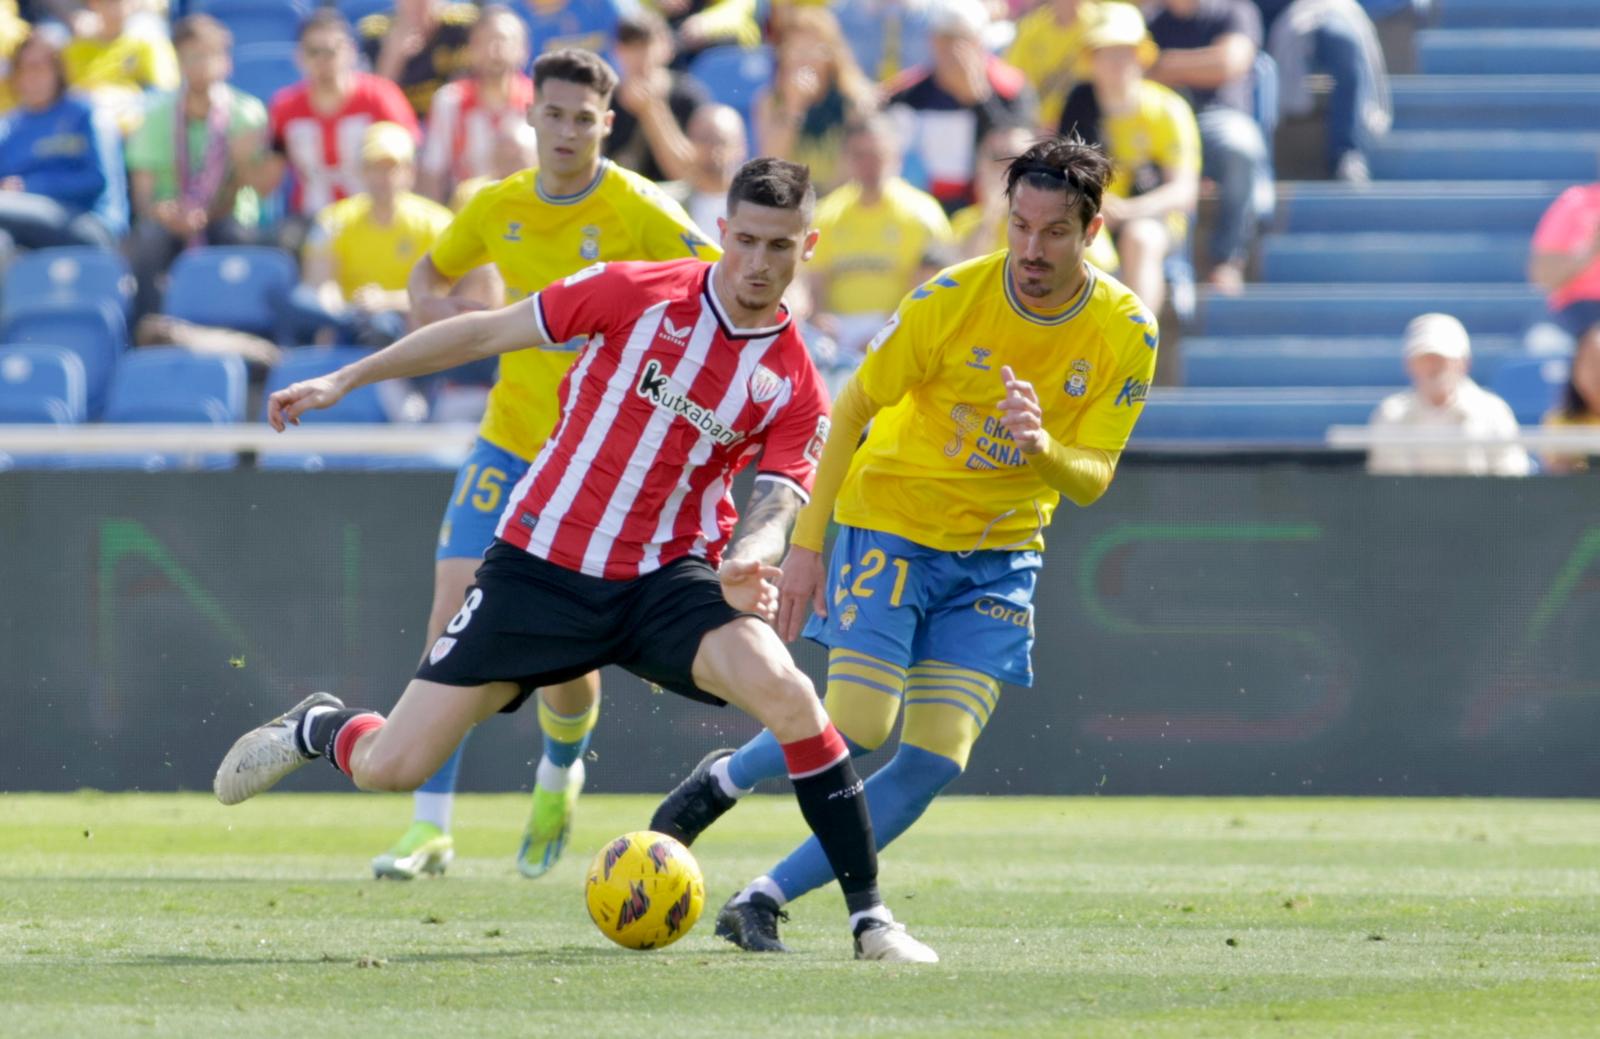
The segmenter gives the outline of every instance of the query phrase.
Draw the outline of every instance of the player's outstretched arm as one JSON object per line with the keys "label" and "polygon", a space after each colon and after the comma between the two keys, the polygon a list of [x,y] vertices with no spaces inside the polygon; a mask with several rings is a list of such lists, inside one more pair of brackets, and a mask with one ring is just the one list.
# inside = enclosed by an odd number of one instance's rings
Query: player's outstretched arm
{"label": "player's outstretched arm", "polygon": [[546,343],[534,311],[535,302],[533,297],[499,310],[466,313],[420,328],[387,347],[324,377],[293,384],[271,396],[268,403],[268,422],[280,432],[289,424],[298,424],[299,417],[307,411],[331,407],[355,388],[387,380],[430,374],[472,361]]}

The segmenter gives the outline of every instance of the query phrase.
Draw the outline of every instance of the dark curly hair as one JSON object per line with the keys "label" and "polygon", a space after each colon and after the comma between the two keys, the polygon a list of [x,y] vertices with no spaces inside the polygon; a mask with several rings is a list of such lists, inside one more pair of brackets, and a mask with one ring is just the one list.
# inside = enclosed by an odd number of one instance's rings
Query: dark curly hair
{"label": "dark curly hair", "polygon": [[1055,135],[1040,140],[1010,162],[1006,175],[1006,194],[1008,199],[1013,197],[1018,184],[1023,183],[1038,189],[1065,192],[1068,196],[1068,206],[1076,205],[1083,226],[1087,226],[1100,209],[1105,189],[1113,170],[1111,161],[1100,147],[1086,142],[1076,135],[1070,137]]}

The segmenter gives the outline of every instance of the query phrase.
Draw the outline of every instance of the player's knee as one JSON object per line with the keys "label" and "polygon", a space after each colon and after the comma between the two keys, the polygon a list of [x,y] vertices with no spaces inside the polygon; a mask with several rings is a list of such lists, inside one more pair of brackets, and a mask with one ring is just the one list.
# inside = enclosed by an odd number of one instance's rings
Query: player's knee
{"label": "player's knee", "polygon": [[878,705],[866,697],[871,696],[887,699],[884,693],[842,690],[831,682],[825,705],[828,716],[850,747],[853,754],[869,753],[884,745],[892,733],[898,710],[898,703],[893,703],[894,709],[887,711],[875,709]]}
{"label": "player's knee", "polygon": [[783,743],[813,735],[827,724],[827,717],[808,677],[791,663],[776,666],[760,680],[753,692],[758,696],[765,716],[759,719]]}

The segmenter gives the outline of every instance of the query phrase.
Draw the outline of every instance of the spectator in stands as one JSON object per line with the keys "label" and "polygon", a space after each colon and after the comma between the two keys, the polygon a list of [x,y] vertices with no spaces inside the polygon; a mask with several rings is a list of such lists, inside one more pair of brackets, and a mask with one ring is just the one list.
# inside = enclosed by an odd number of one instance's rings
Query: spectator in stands
{"label": "spectator in stands", "polygon": [[[1556,407],[1544,417],[1543,426],[1547,429],[1560,429],[1566,427],[1600,427],[1600,323],[1591,326],[1580,336],[1571,364],[1568,382]],[[1592,455],[1573,454],[1562,452],[1547,452],[1542,457],[1544,470],[1555,475],[1590,470]]]}
{"label": "spectator in stands", "polygon": [[687,134],[692,151],[692,159],[683,179],[665,186],[701,229],[713,233],[726,214],[726,196],[735,172],[746,161],[748,149],[745,123],[738,111],[727,105],[712,103],[699,108],[690,119]]}
{"label": "spectator in stands", "polygon": [[923,182],[949,213],[972,203],[972,185],[978,142],[996,124],[1033,124],[1037,106],[1036,98],[1021,71],[986,52],[983,41],[989,15],[979,0],[938,0],[930,15],[932,65],[912,69],[885,86],[889,110],[899,127],[908,163],[920,176],[907,179]]}
{"label": "spectator in stands", "polygon": [[1015,36],[1005,55],[1008,62],[1023,72],[1039,99],[1039,123],[1043,126],[1056,126],[1067,93],[1075,83],[1085,32],[1100,15],[1100,0],[1047,0],[1017,20]]}
{"label": "spectator in stands", "polygon": [[427,119],[436,93],[448,82],[469,71],[472,29],[479,19],[479,8],[475,3],[446,0],[397,0],[393,10],[369,15],[356,23],[361,53],[375,74],[400,86],[419,119]]}
{"label": "spectator in stands", "polygon": [[1560,195],[1541,217],[1531,243],[1529,279],[1546,292],[1553,321],[1574,338],[1580,337],[1600,322],[1600,183],[1570,187]]}
{"label": "spectator in stands", "polygon": [[502,128],[491,141],[489,165],[486,174],[461,181],[451,195],[450,208],[458,214],[477,191],[488,185],[520,171],[538,165],[537,134],[531,125],[524,123]]}
{"label": "spectator in stands", "polygon": [[[332,203],[361,190],[362,168],[359,152],[365,129],[374,122],[393,122],[417,134],[417,118],[398,87],[393,82],[356,70],[356,52],[348,23],[336,10],[324,8],[313,13],[301,27],[298,52],[307,78],[278,92],[269,105],[270,140],[275,158],[270,167],[274,182],[291,166],[296,177],[288,208],[302,232],[305,222]],[[298,245],[293,234],[286,236],[290,246]]]}
{"label": "spectator in stands", "polygon": [[409,128],[381,121],[366,128],[360,150],[365,191],[333,204],[320,212],[305,245],[301,281],[290,301],[297,339],[307,340],[331,330],[339,342],[382,347],[405,333],[410,302],[405,285],[413,265],[425,254],[452,219],[450,210],[413,192],[415,143]]}
{"label": "spectator in stands", "polygon": [[1116,168],[1100,207],[1120,258],[1119,278],[1156,314],[1166,302],[1165,260],[1183,247],[1197,199],[1201,160],[1199,132],[1188,104],[1173,91],[1144,77],[1144,70],[1154,63],[1158,54],[1136,7],[1112,2],[1085,36],[1088,59],[1084,70],[1089,81],[1073,88],[1064,106],[1059,130],[1103,146]]}
{"label": "spectator in stands", "polygon": [[699,52],[717,45],[755,46],[761,42],[762,30],[756,19],[758,3],[753,0],[655,0],[653,5],[665,18],[675,38],[677,53],[676,63],[683,67]]}
{"label": "spectator in stands", "polygon": [[809,165],[812,182],[820,193],[825,193],[844,179],[839,160],[845,126],[876,110],[877,103],[873,87],[859,69],[833,15],[823,6],[786,6],[774,12],[775,64],[772,85],[757,96],[753,113],[758,153]]}
{"label": "spectator in stands", "polygon": [[96,113],[88,101],[68,93],[61,52],[47,35],[35,32],[20,45],[11,62],[9,85],[17,106],[0,117],[0,229],[14,247],[28,249],[67,245],[91,245],[112,248],[127,228],[127,203],[120,140],[109,118]]}
{"label": "spectator in stands", "polygon": [[[1433,312],[1410,321],[1404,334],[1404,360],[1413,388],[1385,398],[1371,416],[1370,427],[1376,431],[1428,430],[1435,431],[1458,430],[1468,441],[1493,441],[1517,436],[1518,423],[1507,402],[1470,379],[1470,343],[1467,331],[1454,316]],[[1475,444],[1465,448],[1413,447],[1398,443],[1372,447],[1366,464],[1370,473],[1384,475],[1470,475],[1525,476],[1530,470],[1530,458],[1520,445]]]}
{"label": "spectator in stands", "polygon": [[669,67],[675,54],[672,33],[662,17],[646,9],[630,13],[619,22],[616,52],[620,81],[614,98],[612,130],[603,147],[609,159],[654,181],[684,178],[692,159],[692,148],[685,133],[693,112],[712,101],[708,91],[696,78]]}
{"label": "spectator in stands", "polygon": [[88,0],[88,8],[97,18],[97,30],[91,35],[78,35],[62,51],[69,85],[116,115],[119,126],[126,133],[136,128],[142,115],[144,91],[176,89],[179,78],[178,62],[171,43],[162,36],[128,31],[128,19],[134,12],[135,0]]}
{"label": "spectator in stands", "polygon": [[[1009,163],[1034,143],[1037,138],[1034,132],[1022,126],[999,126],[990,131],[981,141],[974,183],[976,202],[949,217],[958,259],[975,258],[1008,248],[1007,235],[1010,207],[1006,189],[1005,171]],[[1116,273],[1119,263],[1111,232],[1106,230],[1096,236],[1086,252],[1085,258],[1107,273]]]}
{"label": "spectator in stands", "polygon": [[180,89],[154,97],[140,127],[128,141],[127,156],[136,222],[127,246],[137,283],[136,316],[157,311],[160,301],[159,279],[183,250],[194,244],[233,245],[256,241],[260,202],[251,187],[256,181],[265,147],[266,110],[261,101],[230,86],[232,36],[228,29],[209,15],[199,14],[180,19],[172,32],[182,74]]}
{"label": "spectator in stands", "polygon": [[836,0],[830,7],[839,22],[844,36],[852,48],[858,65],[873,82],[886,83],[907,69],[930,64],[932,58],[930,16],[936,0]]}
{"label": "spectator in stands", "polygon": [[1259,12],[1246,0],[1160,0],[1148,27],[1161,54],[1147,76],[1184,94],[1196,114],[1201,137],[1204,172],[1218,187],[1218,211],[1209,246],[1211,263],[1210,285],[1230,294],[1242,290],[1250,249],[1261,222],[1270,217],[1275,199],[1270,148],[1253,113],[1253,66],[1262,38]]}
{"label": "spectator in stands", "polygon": [[522,71],[528,63],[527,31],[522,21],[503,5],[485,6],[471,29],[467,77],[444,85],[433,98],[419,170],[420,193],[437,200],[451,199],[458,184],[492,173],[496,142],[519,132],[518,127],[527,127],[527,115],[535,94],[532,80]]}
{"label": "spectator in stands", "polygon": [[636,7],[632,0],[509,0],[508,5],[524,22],[527,28],[531,55],[535,59],[546,52],[566,48],[586,49],[609,57],[614,55],[617,29],[622,16]]}
{"label": "spectator in stands", "polygon": [[1267,50],[1277,64],[1280,84],[1279,109],[1284,116],[1302,116],[1311,112],[1313,102],[1307,83],[1309,72],[1326,73],[1333,82],[1325,116],[1326,154],[1329,175],[1344,181],[1363,183],[1371,180],[1363,148],[1369,141],[1386,133],[1391,121],[1390,94],[1385,60],[1375,26],[1357,0],[1253,0],[1261,13]]}
{"label": "spectator in stands", "polygon": [[812,260],[805,268],[813,304],[811,322],[835,341],[841,353],[835,365],[853,370],[864,355],[865,344],[875,335],[905,295],[935,270],[954,260],[950,224],[937,200],[901,179],[897,135],[894,127],[883,115],[870,115],[848,126],[842,143],[849,181],[817,202],[814,225],[821,233]]}

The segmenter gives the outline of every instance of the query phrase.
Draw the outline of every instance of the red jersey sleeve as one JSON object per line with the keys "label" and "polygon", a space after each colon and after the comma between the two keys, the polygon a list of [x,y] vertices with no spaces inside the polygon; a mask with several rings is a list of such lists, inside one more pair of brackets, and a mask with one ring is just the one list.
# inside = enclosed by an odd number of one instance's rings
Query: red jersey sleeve
{"label": "red jersey sleeve", "polygon": [[765,433],[756,478],[778,480],[792,487],[808,501],[824,445],[830,429],[830,403],[827,389],[797,334],[795,345],[798,361],[792,376],[792,394]]}
{"label": "red jersey sleeve", "polygon": [[558,344],[606,330],[622,315],[622,308],[637,300],[637,286],[625,268],[630,265],[601,262],[591,265],[547,286],[533,297],[535,314],[543,337],[547,343]]}

